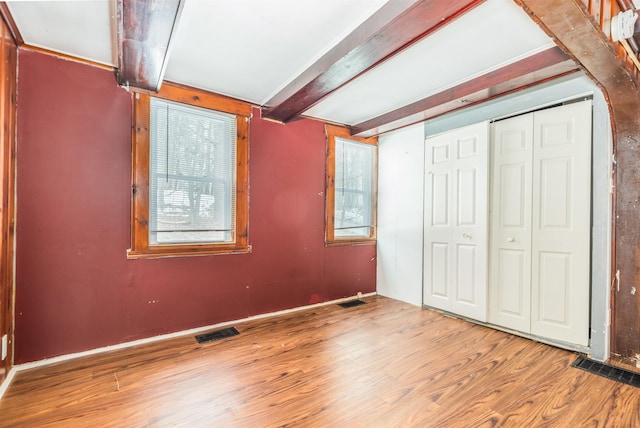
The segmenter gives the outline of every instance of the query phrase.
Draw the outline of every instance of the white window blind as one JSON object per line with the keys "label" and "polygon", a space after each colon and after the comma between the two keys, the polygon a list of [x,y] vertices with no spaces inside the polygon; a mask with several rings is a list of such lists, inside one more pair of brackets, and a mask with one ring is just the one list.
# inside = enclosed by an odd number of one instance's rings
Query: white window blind
{"label": "white window blind", "polygon": [[236,119],[233,115],[151,98],[150,158],[149,241],[150,245],[185,243],[212,243],[235,242],[236,150]]}
{"label": "white window blind", "polygon": [[375,146],[339,138],[335,138],[335,194],[334,237],[370,237],[373,224],[373,203],[372,192],[374,187],[375,155]]}

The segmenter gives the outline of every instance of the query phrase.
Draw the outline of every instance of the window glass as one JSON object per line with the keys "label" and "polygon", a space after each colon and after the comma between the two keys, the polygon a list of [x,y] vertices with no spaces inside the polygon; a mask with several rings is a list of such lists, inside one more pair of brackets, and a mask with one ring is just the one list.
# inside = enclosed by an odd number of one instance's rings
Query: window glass
{"label": "window glass", "polygon": [[376,186],[377,164],[377,138],[364,138],[351,136],[349,128],[335,125],[325,125],[327,140],[325,187],[325,244],[330,245],[338,245],[367,244],[376,242],[376,203],[377,191]]}
{"label": "window glass", "polygon": [[335,196],[334,219],[334,237],[369,237],[373,226],[372,219],[373,206],[372,193],[375,146],[339,138],[335,139]]}
{"label": "window glass", "polygon": [[234,238],[235,212],[236,119],[234,115],[182,105],[158,99],[151,98],[150,170],[149,241],[150,245],[182,243],[232,242]]}

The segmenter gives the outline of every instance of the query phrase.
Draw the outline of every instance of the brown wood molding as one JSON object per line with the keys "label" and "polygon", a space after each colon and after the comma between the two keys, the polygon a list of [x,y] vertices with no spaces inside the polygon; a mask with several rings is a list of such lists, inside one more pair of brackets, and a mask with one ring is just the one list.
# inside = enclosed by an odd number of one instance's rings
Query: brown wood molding
{"label": "brown wood molding", "polygon": [[424,0],[391,0],[337,45],[266,103],[262,113],[265,118],[282,122],[286,122],[294,119],[329,94],[381,62],[441,27],[484,1],[476,0],[429,1]]}
{"label": "brown wood molding", "polygon": [[161,98],[185,104],[195,105],[204,108],[221,111],[249,118],[252,114],[252,106],[250,103],[222,95],[175,83],[167,82],[155,93],[148,93],[158,98]]}
{"label": "brown wood molding", "polygon": [[135,93],[133,101],[132,158],[131,239],[131,247],[126,254],[129,259],[136,259],[225,254],[240,254],[252,252],[248,241],[249,199],[248,191],[249,185],[249,119],[252,105],[215,94],[180,85],[166,84],[155,97],[197,107],[210,109],[236,115],[236,186],[235,209],[235,231],[234,242],[224,243],[202,243],[159,245],[153,245],[149,242],[150,172],[150,120],[151,95],[147,93]]}
{"label": "brown wood molding", "polygon": [[155,91],[159,89],[162,83],[169,56],[173,32],[177,25],[184,5],[184,0],[118,0],[117,4],[118,16],[118,61],[117,80],[119,85]]}
{"label": "brown wood molding", "polygon": [[27,44],[23,44],[23,45],[19,47],[21,51],[26,50],[37,52],[42,54],[57,57],[69,61],[71,61],[111,71],[115,70],[115,67],[110,65],[70,55],[57,52],[47,49]]}
{"label": "brown wood molding", "polygon": [[[325,186],[325,246],[356,245],[375,244],[377,235],[377,220],[376,216],[377,210],[377,202],[373,209],[373,226],[368,237],[335,237],[335,204],[336,148],[336,138],[340,138],[376,146],[376,171],[377,169],[377,145],[378,141],[377,137],[369,138],[355,137],[351,136],[349,128],[337,125],[325,124],[325,131],[326,139]],[[373,194],[373,200],[377,201],[377,188],[374,185]]]}
{"label": "brown wood molding", "polygon": [[640,187],[637,176],[640,167],[640,94],[637,83],[627,66],[616,54],[616,48],[600,29],[579,0],[516,0],[535,21],[562,46],[564,50],[576,59],[590,76],[602,89],[609,104],[613,130],[613,147],[615,156],[614,173],[615,194],[614,199],[614,256],[612,273],[619,271],[619,282],[613,288],[612,337],[612,352],[627,358],[640,353],[640,294],[635,290],[640,290],[640,229],[638,225],[638,201],[640,197]]}
{"label": "brown wood molding", "polygon": [[15,257],[14,253],[15,243],[15,195],[16,156],[17,98],[17,44],[9,24],[0,21],[0,59],[0,118],[2,125],[2,132],[0,132],[0,168],[3,172],[0,176],[0,326],[0,337],[7,335],[7,357],[0,362],[0,385],[6,379],[13,364],[15,305],[14,301],[15,295],[14,267]]}
{"label": "brown wood molding", "polygon": [[2,1],[0,4],[0,13],[11,34],[13,38],[15,43],[19,46],[24,45],[24,40],[14,19],[12,15],[6,2]]}
{"label": "brown wood molding", "polygon": [[578,66],[558,47],[553,47],[483,75],[380,116],[358,124],[351,127],[352,135],[365,137],[391,131],[406,126],[456,110],[474,105],[512,92],[516,90],[523,89],[578,70]]}

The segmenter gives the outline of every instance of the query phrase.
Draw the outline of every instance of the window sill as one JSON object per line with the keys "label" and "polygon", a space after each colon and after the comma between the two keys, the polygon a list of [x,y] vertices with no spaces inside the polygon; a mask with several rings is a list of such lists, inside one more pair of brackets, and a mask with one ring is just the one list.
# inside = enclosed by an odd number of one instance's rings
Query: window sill
{"label": "window sill", "polygon": [[207,247],[203,248],[195,246],[179,248],[181,247],[152,247],[144,251],[135,251],[131,249],[127,249],[127,259],[147,259],[170,258],[182,257],[203,256],[217,255],[238,254],[248,254],[253,251],[250,245],[246,247],[228,248],[217,248]]}
{"label": "window sill", "polygon": [[326,247],[341,246],[347,246],[370,245],[374,245],[377,243],[377,239],[373,238],[362,238],[360,239],[342,239],[330,241],[326,241],[325,244]]}

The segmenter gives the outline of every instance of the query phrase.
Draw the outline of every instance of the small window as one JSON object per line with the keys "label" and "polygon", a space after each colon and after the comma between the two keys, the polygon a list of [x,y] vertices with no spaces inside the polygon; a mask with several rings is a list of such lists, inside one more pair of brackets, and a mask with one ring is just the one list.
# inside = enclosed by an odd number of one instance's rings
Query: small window
{"label": "small window", "polygon": [[331,244],[351,244],[375,242],[376,236],[376,193],[377,141],[374,137],[368,139],[351,137],[347,128],[327,125],[326,206],[326,243]]}
{"label": "small window", "polygon": [[157,97],[137,93],[134,105],[135,127],[133,141],[132,249],[128,251],[131,258],[248,252],[247,229],[248,118],[250,113],[250,106],[217,95],[180,87],[164,85]]}

